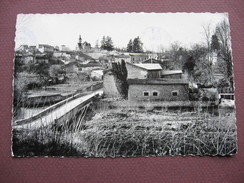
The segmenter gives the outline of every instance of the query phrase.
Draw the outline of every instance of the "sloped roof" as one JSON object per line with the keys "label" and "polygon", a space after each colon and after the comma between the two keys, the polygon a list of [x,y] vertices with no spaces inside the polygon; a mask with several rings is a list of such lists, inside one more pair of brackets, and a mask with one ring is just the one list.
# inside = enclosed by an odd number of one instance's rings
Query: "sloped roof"
{"label": "sloped roof", "polygon": [[163,72],[162,70],[162,75],[169,75],[178,74],[182,74],[183,73],[182,70],[164,70]]}
{"label": "sloped roof", "polygon": [[150,58],[146,60],[141,63],[162,63],[162,61],[152,58]]}
{"label": "sloped roof", "polygon": [[130,56],[122,54],[120,55],[116,55],[115,58],[130,58]]}
{"label": "sloped roof", "polygon": [[185,80],[181,79],[165,79],[161,78],[155,79],[155,78],[153,79],[128,79],[128,84],[133,85],[133,84],[138,85],[138,84],[141,85],[170,85],[181,84],[186,85],[190,84]]}
{"label": "sloped roof", "polygon": [[152,64],[147,63],[143,64],[142,63],[140,64],[133,64],[136,66],[146,70],[162,70],[162,66],[161,68],[160,64],[156,63]]}
{"label": "sloped roof", "polygon": [[92,70],[93,73],[96,73],[100,75],[103,75],[103,70]]}
{"label": "sloped roof", "polygon": [[147,56],[147,54],[143,53],[131,53],[128,55],[133,56]]}

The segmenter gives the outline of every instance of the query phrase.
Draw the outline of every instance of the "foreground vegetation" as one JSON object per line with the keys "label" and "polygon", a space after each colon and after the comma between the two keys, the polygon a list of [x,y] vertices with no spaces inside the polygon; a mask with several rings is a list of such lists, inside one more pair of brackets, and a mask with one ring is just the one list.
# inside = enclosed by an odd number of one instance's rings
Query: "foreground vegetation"
{"label": "foreground vegetation", "polygon": [[105,105],[102,106],[94,105],[87,113],[86,122],[80,130],[72,131],[68,126],[54,126],[50,128],[44,128],[34,132],[23,130],[13,131],[13,152],[15,156],[62,156],[111,157],[151,156],[178,155],[228,155],[235,154],[237,150],[236,143],[236,134],[235,115],[232,109],[225,113],[223,108],[218,115],[200,111],[200,109],[190,112],[182,112],[180,111],[168,112],[166,108],[160,111],[131,110],[123,108],[115,108],[115,106]]}

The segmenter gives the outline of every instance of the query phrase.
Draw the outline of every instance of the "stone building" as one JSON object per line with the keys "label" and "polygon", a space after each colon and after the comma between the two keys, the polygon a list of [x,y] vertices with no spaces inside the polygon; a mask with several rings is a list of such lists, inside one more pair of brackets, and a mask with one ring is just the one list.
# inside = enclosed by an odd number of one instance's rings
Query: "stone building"
{"label": "stone building", "polygon": [[161,76],[162,78],[175,79],[182,79],[183,73],[181,70],[164,70],[163,72],[162,70]]}
{"label": "stone building", "polygon": [[136,79],[134,78],[140,79],[155,78],[159,78],[161,77],[161,73],[162,69],[160,65],[158,64],[136,64],[126,63],[126,67],[128,72],[128,79]]}
{"label": "stone building", "polygon": [[39,44],[38,46],[38,50],[42,53],[46,52],[47,53],[53,53],[54,51],[54,47],[46,44]]}
{"label": "stone building", "polygon": [[103,78],[103,70],[101,69],[95,69],[97,70],[92,70],[91,73],[91,78],[94,80],[102,80]]}
{"label": "stone building", "polygon": [[131,58],[131,63],[140,63],[148,59],[149,58],[147,54],[141,53],[131,53],[129,54]]}
{"label": "stone building", "polygon": [[188,86],[188,82],[185,81],[181,79],[164,79],[158,78],[160,79],[129,79],[128,82],[129,86],[128,95],[128,100],[132,100],[131,101],[136,100],[143,101],[141,100],[150,101],[185,101],[189,100],[188,92],[189,88]]}
{"label": "stone building", "polygon": [[126,62],[130,62],[131,60],[130,56],[122,54],[120,55],[115,55],[114,58],[114,62],[118,62],[117,63],[122,61],[123,60]]}

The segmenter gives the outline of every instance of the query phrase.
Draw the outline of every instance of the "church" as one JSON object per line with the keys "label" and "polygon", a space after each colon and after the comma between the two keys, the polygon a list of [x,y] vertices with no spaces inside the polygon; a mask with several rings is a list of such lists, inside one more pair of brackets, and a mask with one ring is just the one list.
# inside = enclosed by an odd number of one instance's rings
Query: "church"
{"label": "church", "polygon": [[84,51],[92,49],[91,48],[91,44],[85,41],[86,42],[82,42],[81,34],[80,36],[79,34],[79,38],[76,50],[79,51]]}

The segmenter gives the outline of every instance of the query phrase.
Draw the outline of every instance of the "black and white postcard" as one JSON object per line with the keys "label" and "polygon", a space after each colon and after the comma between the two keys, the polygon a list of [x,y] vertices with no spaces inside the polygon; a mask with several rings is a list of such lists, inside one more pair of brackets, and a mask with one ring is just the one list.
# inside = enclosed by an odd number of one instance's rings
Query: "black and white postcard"
{"label": "black and white postcard", "polygon": [[86,13],[82,14],[19,14],[17,18],[14,56],[13,107],[12,134],[12,156],[17,157],[142,157],[186,155],[197,156],[229,156],[237,153],[237,135],[231,41],[228,13]]}

